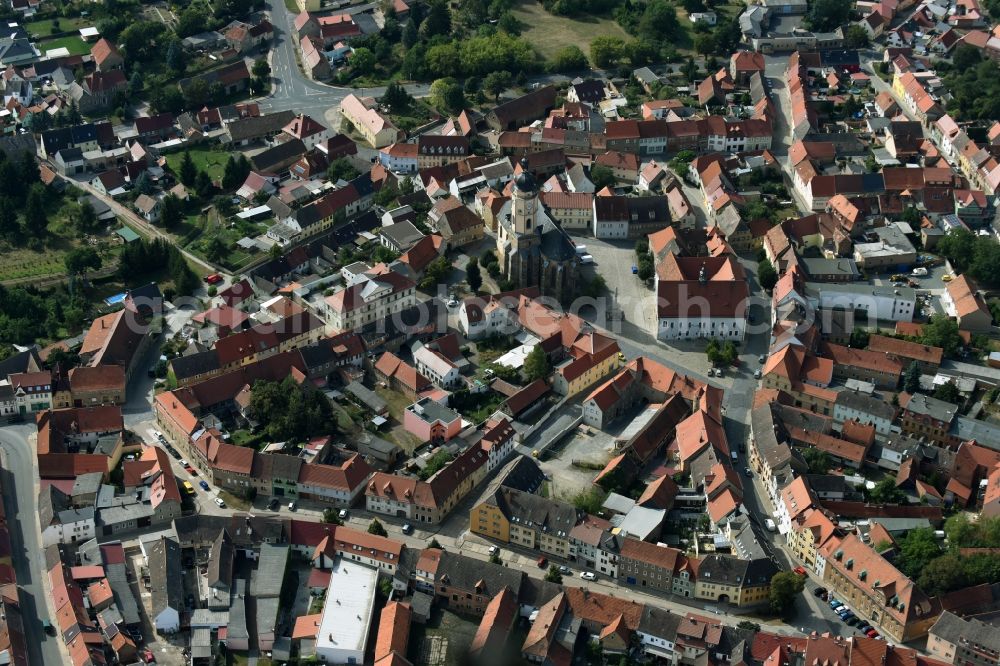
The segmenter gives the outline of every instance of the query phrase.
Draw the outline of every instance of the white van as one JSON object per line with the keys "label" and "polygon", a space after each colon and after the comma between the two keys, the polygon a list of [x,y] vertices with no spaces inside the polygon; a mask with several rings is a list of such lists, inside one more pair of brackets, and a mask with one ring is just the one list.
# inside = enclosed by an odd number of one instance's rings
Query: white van
{"label": "white van", "polygon": [[776,526],[773,520],[769,518],[768,518],[766,519],[765,520],[765,525],[768,531],[775,532],[776,532]]}

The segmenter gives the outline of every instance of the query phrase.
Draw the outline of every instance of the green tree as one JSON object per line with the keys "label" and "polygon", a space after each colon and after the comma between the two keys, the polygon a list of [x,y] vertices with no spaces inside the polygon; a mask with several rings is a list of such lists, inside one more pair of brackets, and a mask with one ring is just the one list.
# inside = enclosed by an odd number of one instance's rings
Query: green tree
{"label": "green tree", "polygon": [[366,76],[373,73],[378,59],[371,49],[364,47],[357,47],[351,56],[350,63],[352,73],[359,76]]}
{"label": "green tree", "polygon": [[845,45],[851,49],[859,49],[868,47],[870,41],[868,33],[858,24],[852,24],[845,30]]}
{"label": "green tree", "polygon": [[265,81],[271,76],[271,68],[266,58],[258,58],[254,63],[251,70],[252,76],[261,81]]}
{"label": "green tree", "polygon": [[24,235],[30,239],[44,240],[48,234],[47,226],[48,222],[46,199],[44,187],[39,182],[29,189],[24,214]]}
{"label": "green tree", "polygon": [[482,284],[482,278],[477,258],[473,256],[468,261],[466,265],[466,278],[470,288],[473,292],[477,292]]}
{"label": "green tree", "polygon": [[87,246],[83,246],[71,250],[65,257],[64,262],[68,273],[73,276],[78,276],[85,280],[87,271],[100,269],[102,262],[101,257],[93,247]]}
{"label": "green tree", "polygon": [[773,612],[784,617],[789,616],[794,607],[796,600],[805,588],[805,577],[790,571],[783,571],[774,575],[771,580],[769,597],[770,607]]}
{"label": "green tree", "polygon": [[624,40],[618,37],[610,36],[598,36],[591,42],[590,51],[590,59],[596,67],[603,68],[614,66],[622,56],[624,51],[625,45]]}
{"label": "green tree", "polygon": [[866,329],[858,327],[855,327],[851,333],[849,343],[850,347],[857,349],[864,349],[868,346],[870,338],[870,332]]}
{"label": "green tree", "polygon": [[553,57],[551,63],[551,70],[558,72],[574,72],[587,69],[589,65],[587,58],[583,51],[577,45],[573,44],[561,48]]}
{"label": "green tree", "polygon": [[710,55],[716,51],[717,46],[714,34],[712,33],[700,33],[695,36],[694,41],[694,47],[697,52],[704,56]]}
{"label": "green tree", "polygon": [[225,165],[221,183],[223,190],[230,191],[237,189],[244,183],[252,168],[246,157],[242,153],[236,156],[230,155]]}
{"label": "green tree", "polygon": [[177,75],[181,74],[185,71],[187,64],[187,55],[179,41],[175,39],[171,41],[167,49],[166,56],[166,65]]}
{"label": "green tree", "polygon": [[898,540],[898,552],[895,562],[897,568],[911,578],[916,579],[924,568],[933,560],[941,555],[941,549],[934,534],[934,530],[930,528],[922,528],[908,531],[902,539]]}
{"label": "green tree", "polygon": [[369,534],[371,534],[383,537],[388,537],[388,534],[384,527],[378,519],[374,518],[370,523],[367,530]]}
{"label": "green tree", "polygon": [[761,630],[761,626],[754,622],[747,620],[742,620],[737,624],[737,628],[751,631],[758,632]]}
{"label": "green tree", "polygon": [[894,477],[888,476],[878,482],[869,493],[869,502],[877,504],[902,504],[906,502],[906,496],[904,492],[896,486]]}
{"label": "green tree", "polygon": [[343,524],[339,517],[339,511],[333,507],[324,509],[322,517],[322,522],[330,524],[339,525]]}
{"label": "green tree", "polygon": [[498,565],[502,563],[499,553],[499,549],[490,554],[489,559],[489,563]]}
{"label": "green tree", "polygon": [[341,157],[331,162],[328,167],[327,172],[327,179],[334,183],[340,180],[350,181],[359,176],[360,173],[347,158]]}
{"label": "green tree", "polygon": [[513,82],[513,78],[509,71],[496,71],[486,75],[483,81],[483,90],[493,96],[495,102],[498,102],[501,94],[511,86]]}
{"label": "green tree", "polygon": [[198,174],[198,170],[189,152],[185,151],[179,167],[178,177],[185,186],[194,187]]}
{"label": "green tree", "polygon": [[638,25],[638,34],[650,40],[660,41],[665,39],[669,39],[679,30],[675,6],[665,0],[650,0],[647,4]]}
{"label": "green tree", "polygon": [[920,342],[926,345],[941,347],[944,351],[945,355],[950,356],[954,355],[962,345],[962,341],[957,322],[944,315],[936,314],[931,317],[930,321],[923,326]]}
{"label": "green tree", "polygon": [[830,457],[826,452],[812,447],[802,450],[803,457],[809,468],[809,472],[813,474],[827,474],[831,465]]}
{"label": "green tree", "polygon": [[80,208],[74,218],[74,223],[77,229],[81,233],[86,234],[94,232],[99,228],[100,224],[93,207],[87,199],[80,206]]}
{"label": "green tree", "polygon": [[655,267],[652,259],[648,256],[641,257],[638,261],[637,269],[638,269],[637,277],[644,282],[653,278],[655,271]]}
{"label": "green tree", "polygon": [[420,26],[420,34],[424,39],[428,39],[436,35],[448,35],[451,31],[451,15],[448,3],[444,0],[434,0],[430,4],[428,14]]}
{"label": "green tree", "polygon": [[762,288],[769,291],[776,285],[778,278],[777,273],[772,264],[765,258],[758,263],[758,280]]}
{"label": "green tree", "polygon": [[942,255],[946,257],[955,269],[961,273],[968,269],[975,254],[976,238],[970,231],[964,228],[952,228],[939,241],[937,249]]}
{"label": "green tree", "polygon": [[430,98],[433,106],[444,112],[451,113],[457,113],[466,106],[463,88],[453,77],[448,77],[435,80],[432,84],[430,90]]}
{"label": "green tree", "polygon": [[384,106],[394,113],[399,113],[408,110],[412,104],[413,100],[412,96],[408,93],[402,85],[396,81],[391,81],[387,87],[384,95],[379,100],[380,104]]}
{"label": "green tree", "polygon": [[948,381],[938,386],[934,391],[933,397],[939,400],[954,404],[961,402],[961,396],[957,385],[952,381]]}
{"label": "green tree", "polygon": [[595,164],[591,166],[590,178],[594,185],[596,190],[599,191],[606,187],[613,188],[617,182],[615,177],[611,168],[600,164]]}
{"label": "green tree", "polygon": [[540,379],[547,377],[551,371],[551,365],[547,356],[541,345],[536,345],[526,357],[524,363],[524,372],[529,381]]}
{"label": "green tree", "polygon": [[913,361],[907,368],[903,378],[904,391],[911,394],[917,392],[920,387],[920,383],[921,371],[919,365],[916,361]]}
{"label": "green tree", "polygon": [[159,224],[168,229],[173,228],[181,222],[184,218],[183,207],[183,202],[177,197],[171,194],[166,196],[162,201]]}
{"label": "green tree", "polygon": [[807,13],[805,21],[808,27],[814,31],[821,32],[829,32],[834,30],[839,26],[848,25],[851,5],[840,0],[813,0]]}
{"label": "green tree", "polygon": [[211,261],[218,262],[225,256],[228,248],[222,239],[218,235],[214,235],[205,243],[204,250],[205,257]]}
{"label": "green tree", "polygon": [[549,566],[549,567],[545,577],[546,581],[557,584],[562,584],[562,576],[557,565],[553,564]]}

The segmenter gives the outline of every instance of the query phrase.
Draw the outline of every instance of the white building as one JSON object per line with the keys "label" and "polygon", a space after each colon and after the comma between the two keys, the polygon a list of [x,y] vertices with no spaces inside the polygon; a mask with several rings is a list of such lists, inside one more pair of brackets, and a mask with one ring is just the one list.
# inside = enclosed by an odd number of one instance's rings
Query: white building
{"label": "white building", "polygon": [[656,267],[655,292],[657,296],[655,304],[658,323],[657,336],[659,340],[675,340],[708,338],[738,342],[744,340],[749,302],[749,289],[742,266],[731,257],[680,257],[667,253]]}
{"label": "white building", "polygon": [[378,570],[340,559],[333,566],[319,628],[315,641],[315,655],[320,662],[331,664],[363,664],[378,586]]}
{"label": "white building", "polygon": [[636,633],[639,640],[639,644],[644,653],[664,659],[669,663],[677,663],[677,656],[674,652],[674,642],[670,639],[676,635],[677,629],[684,617],[650,605],[645,605]]}
{"label": "white building", "polygon": [[517,306],[516,299],[511,298],[509,304],[505,304],[502,299],[485,302],[476,296],[463,301],[460,307],[459,316],[459,325],[464,335],[471,340],[476,340],[495,335],[509,335],[519,330],[520,326],[517,320],[516,312],[512,312]]}
{"label": "white building", "polygon": [[862,393],[846,390],[838,393],[834,408],[834,420],[839,424],[852,419],[860,423],[873,426],[878,434],[886,436],[900,431],[899,427],[894,425],[897,409],[887,402]]}
{"label": "white building", "polygon": [[76,509],[66,509],[58,512],[52,516],[52,520],[46,525],[42,524],[42,537],[43,543],[46,547],[56,544],[66,544],[81,543],[95,537],[95,511],[93,507],[87,507]]}
{"label": "white building", "polygon": [[396,272],[390,271],[380,275],[361,275],[358,282],[325,298],[325,311],[327,322],[333,330],[339,331],[354,330],[387,318],[411,306],[416,303],[415,284],[412,280]]}
{"label": "white building", "polygon": [[460,379],[460,372],[457,366],[439,352],[431,349],[426,346],[422,346],[413,353],[413,358],[418,371],[438,386],[442,388],[448,388],[454,386]]}
{"label": "white building", "polygon": [[910,322],[913,317],[916,300],[916,293],[914,289],[906,287],[878,286],[863,284],[835,283],[806,283],[806,292],[814,309],[822,309],[854,311],[862,310],[868,314],[869,319]]}

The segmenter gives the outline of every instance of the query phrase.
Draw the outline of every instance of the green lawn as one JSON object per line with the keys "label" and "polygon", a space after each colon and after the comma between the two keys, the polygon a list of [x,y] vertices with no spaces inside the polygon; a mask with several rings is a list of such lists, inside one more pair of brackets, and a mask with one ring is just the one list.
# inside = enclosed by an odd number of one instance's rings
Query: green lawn
{"label": "green lawn", "polygon": [[54,28],[52,19],[48,19],[29,22],[24,25],[25,30],[31,35],[41,38],[51,36],[53,33],[77,31],[81,28],[93,25],[93,21],[86,18],[78,17],[71,18],[58,18],[59,25],[58,29]]}
{"label": "green lawn", "polygon": [[[187,151],[198,169],[206,171],[211,179],[215,182],[221,180],[225,165],[231,153],[221,150],[213,150],[209,148],[192,148]],[[168,165],[175,174],[179,173],[184,151],[165,155]]]}
{"label": "green lawn", "polygon": [[610,17],[601,17],[573,18],[553,15],[545,10],[540,2],[533,0],[521,0],[513,11],[514,15],[523,25],[522,36],[538,50],[546,59],[550,59],[562,48],[569,45],[576,45],[589,57],[590,41],[599,36],[616,36],[628,41],[631,37]]}
{"label": "green lawn", "polygon": [[38,42],[37,46],[43,55],[47,51],[62,48],[68,49],[70,55],[84,55],[90,53],[91,46],[78,36],[67,36],[58,38],[45,40]]}

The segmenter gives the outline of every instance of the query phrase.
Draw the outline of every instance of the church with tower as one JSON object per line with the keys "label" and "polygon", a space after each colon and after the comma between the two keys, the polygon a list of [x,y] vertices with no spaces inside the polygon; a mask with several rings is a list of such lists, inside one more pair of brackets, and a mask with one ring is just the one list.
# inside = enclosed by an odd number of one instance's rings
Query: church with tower
{"label": "church with tower", "polygon": [[529,171],[527,161],[523,159],[520,164],[521,172],[515,179],[511,198],[497,216],[497,251],[502,274],[519,288],[537,286],[543,295],[553,297],[563,302],[571,299],[579,279],[579,261],[573,240],[545,212],[540,202],[538,183]]}

